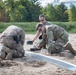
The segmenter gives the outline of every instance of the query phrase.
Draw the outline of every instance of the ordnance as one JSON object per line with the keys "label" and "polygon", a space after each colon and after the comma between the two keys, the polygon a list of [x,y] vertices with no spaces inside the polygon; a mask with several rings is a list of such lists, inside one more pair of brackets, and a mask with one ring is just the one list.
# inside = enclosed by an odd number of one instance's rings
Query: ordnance
{"label": "ordnance", "polygon": [[27,41],[27,45],[28,44],[32,45],[33,43],[33,41]]}

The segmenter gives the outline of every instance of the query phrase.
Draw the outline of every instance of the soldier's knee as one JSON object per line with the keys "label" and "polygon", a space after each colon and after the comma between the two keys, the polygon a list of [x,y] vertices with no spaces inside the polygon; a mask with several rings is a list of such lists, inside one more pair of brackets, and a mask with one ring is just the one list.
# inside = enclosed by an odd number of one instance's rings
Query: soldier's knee
{"label": "soldier's knee", "polygon": [[11,49],[5,46],[1,49],[7,53],[11,52]]}
{"label": "soldier's knee", "polygon": [[0,49],[0,58],[3,59],[12,59],[12,57],[11,50],[7,47],[3,45],[2,45]]}
{"label": "soldier's knee", "polygon": [[3,49],[4,45],[2,44],[0,44],[0,57],[1,59],[5,59],[5,57],[6,55],[4,50]]}
{"label": "soldier's knee", "polygon": [[9,52],[6,56],[6,58],[4,59],[10,60],[14,59],[12,57],[12,52]]}
{"label": "soldier's knee", "polygon": [[7,54],[3,51],[0,52],[0,57],[1,59],[5,59],[6,55]]}

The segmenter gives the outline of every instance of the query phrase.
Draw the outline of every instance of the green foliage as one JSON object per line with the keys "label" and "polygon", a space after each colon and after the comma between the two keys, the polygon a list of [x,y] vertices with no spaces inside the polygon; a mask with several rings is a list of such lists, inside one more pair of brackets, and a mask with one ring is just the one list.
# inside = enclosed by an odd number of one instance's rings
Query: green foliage
{"label": "green foliage", "polygon": [[71,6],[69,7],[71,7],[68,11],[69,17],[69,21],[76,21],[76,8],[72,3]]}
{"label": "green foliage", "polygon": [[[36,33],[36,28],[35,27],[38,22],[13,22],[5,23],[1,22],[0,25],[0,33],[4,31],[7,27],[11,25],[15,25],[20,27],[24,29],[23,30],[26,32],[24,33]],[[67,31],[72,33],[76,33],[76,22],[53,22],[51,23],[56,24],[62,27]]]}
{"label": "green foliage", "polygon": [[47,6],[42,9],[42,13],[45,15],[47,20],[52,21],[57,21],[56,11],[54,7],[53,6],[53,5],[48,4]]}
{"label": "green foliage", "polygon": [[41,7],[39,6],[40,4],[41,3],[37,2],[39,0],[6,0],[5,3],[6,10],[10,19],[11,22],[20,22],[33,21],[38,21],[38,16],[40,13]]}
{"label": "green foliage", "polygon": [[54,6],[49,4],[45,7],[42,9],[42,13],[46,16],[47,20],[52,21],[62,21],[63,22],[68,21],[68,14],[66,12],[67,8],[62,2],[60,5],[56,5]]}
{"label": "green foliage", "polygon": [[52,21],[56,22],[55,21],[59,22],[57,21],[61,22],[76,21],[76,7],[73,5],[72,4],[69,10],[68,10],[66,6],[62,3],[58,5],[54,5],[50,4],[52,5],[49,4],[45,7],[42,8],[40,5],[40,1],[39,3],[40,0],[3,0],[5,1],[1,0],[0,1],[0,22],[38,22],[39,20],[38,21],[38,17],[40,14],[44,14],[47,20],[54,22]]}
{"label": "green foliage", "polygon": [[27,33],[35,33],[36,31],[35,27],[37,23],[38,22],[13,22],[5,23],[1,22],[0,25],[0,29],[1,27],[0,32],[3,32],[7,27],[11,25],[15,25],[20,27],[24,29],[23,30]]}
{"label": "green foliage", "polygon": [[66,22],[68,21],[68,14],[66,13],[67,7],[62,3],[59,5],[55,6],[56,11],[57,13],[56,18],[57,16],[57,21]]}
{"label": "green foliage", "polygon": [[[66,31],[71,32],[76,32],[76,22],[54,22],[54,24],[56,24],[64,28]],[[74,29],[74,30],[73,31],[73,29]]]}
{"label": "green foliage", "polygon": [[4,0],[0,0],[0,21],[7,21],[8,19],[7,15],[5,11],[5,5],[3,1]]}

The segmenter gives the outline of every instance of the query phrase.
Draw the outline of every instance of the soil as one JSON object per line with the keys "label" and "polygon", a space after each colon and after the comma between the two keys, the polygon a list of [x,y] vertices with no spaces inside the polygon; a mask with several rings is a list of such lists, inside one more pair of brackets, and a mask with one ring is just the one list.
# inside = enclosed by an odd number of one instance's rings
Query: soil
{"label": "soil", "polygon": [[[43,61],[32,57],[30,55],[26,55],[25,57],[20,58],[16,58],[12,60],[1,60],[0,58],[0,75],[76,75],[76,71],[73,71],[67,70],[56,65],[52,64],[48,62]],[[51,56],[55,58],[63,60],[71,63],[75,65],[76,65],[76,56],[72,54],[67,50],[66,51],[61,53],[62,54],[52,54]],[[28,45],[25,43],[29,40],[33,40],[31,39],[35,36],[32,34],[26,34],[25,37],[26,37],[25,42],[24,48],[26,53],[26,49],[27,50],[29,51],[30,49],[31,47],[32,49],[33,45]],[[75,50],[76,48],[76,34],[69,34],[69,41],[72,45]],[[39,53],[43,53],[41,54],[47,55],[46,52],[46,50],[43,51],[43,50],[39,51],[37,52]]]}

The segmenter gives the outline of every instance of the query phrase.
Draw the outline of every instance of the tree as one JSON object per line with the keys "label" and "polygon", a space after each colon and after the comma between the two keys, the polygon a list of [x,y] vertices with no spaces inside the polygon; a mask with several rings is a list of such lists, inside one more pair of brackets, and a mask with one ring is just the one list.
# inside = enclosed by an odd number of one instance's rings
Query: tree
{"label": "tree", "polygon": [[64,21],[62,22],[68,21],[68,15],[66,11],[67,11],[67,7],[62,3],[59,5],[55,6],[56,12],[57,10],[57,15],[58,21]]}
{"label": "tree", "polygon": [[24,5],[23,7],[20,0],[6,0],[5,3],[6,7],[6,11],[9,15],[10,21],[24,21],[23,18],[24,18],[24,16],[26,21],[26,16],[23,15],[26,14],[27,16],[27,10],[26,12]]}
{"label": "tree", "polygon": [[72,3],[69,10],[68,9],[69,21],[76,21],[76,8]]}
{"label": "tree", "polygon": [[37,1],[39,0],[32,0],[31,2],[30,0],[30,5],[31,5],[30,9],[30,13],[32,21],[38,21],[38,17],[41,13],[40,9],[41,11],[40,2]]}
{"label": "tree", "polygon": [[0,0],[0,21],[8,21],[8,19],[7,15],[5,11],[5,6],[3,0]]}
{"label": "tree", "polygon": [[56,13],[57,15],[55,8],[54,9],[53,5],[48,4],[47,6],[42,9],[42,13],[45,15],[47,20],[52,21],[57,21],[57,18]]}
{"label": "tree", "polygon": [[38,16],[40,13],[41,7],[39,5],[38,0],[6,0],[5,3],[6,7],[6,11],[9,15],[10,19],[10,21],[16,21],[20,22],[21,20],[21,22],[28,21],[38,21]]}

